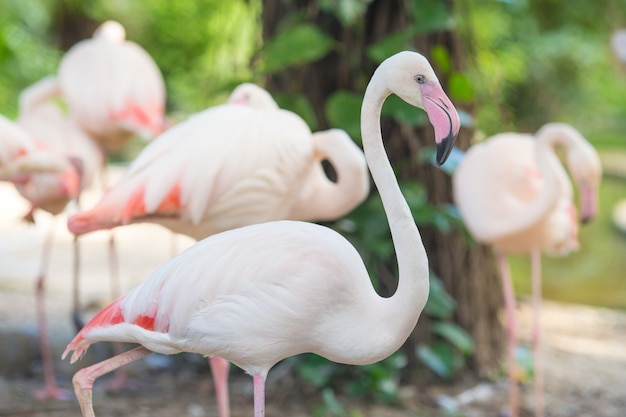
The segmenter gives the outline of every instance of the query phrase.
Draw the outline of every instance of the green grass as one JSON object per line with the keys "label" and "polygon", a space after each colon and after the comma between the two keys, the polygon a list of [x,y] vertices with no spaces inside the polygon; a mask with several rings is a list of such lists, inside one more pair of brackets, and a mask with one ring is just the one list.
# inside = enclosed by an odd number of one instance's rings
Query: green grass
{"label": "green grass", "polygon": [[[562,258],[552,258],[546,255],[542,256],[543,290],[544,298],[548,299],[622,309],[626,309],[626,235],[617,231],[612,222],[612,209],[619,200],[626,198],[626,181],[611,175],[605,175],[599,193],[599,208],[598,215],[592,223],[581,227],[579,236],[581,248],[578,252]],[[510,256],[511,266],[516,289],[521,294],[530,294],[530,265],[528,256]],[[624,166],[626,166],[626,154],[624,154]]]}

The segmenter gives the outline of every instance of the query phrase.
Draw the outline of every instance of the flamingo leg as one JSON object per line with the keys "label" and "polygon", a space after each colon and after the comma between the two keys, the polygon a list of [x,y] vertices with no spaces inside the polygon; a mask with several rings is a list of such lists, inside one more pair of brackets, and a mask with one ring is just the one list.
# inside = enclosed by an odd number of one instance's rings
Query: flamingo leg
{"label": "flamingo leg", "polygon": [[210,366],[214,380],[215,389],[217,398],[218,412],[219,417],[229,417],[230,415],[229,401],[228,380],[230,363],[226,360],[216,356],[214,356],[209,359]]}
{"label": "flamingo leg", "polygon": [[[115,235],[113,230],[110,230],[109,241],[109,260],[111,284],[111,295],[114,300],[121,296],[121,285],[119,265],[119,260],[117,253],[115,242]],[[133,385],[129,380],[125,371],[126,370],[120,368],[115,372],[114,377],[107,386],[107,390],[115,392]],[[112,345],[113,351],[115,355],[121,354],[124,349],[123,343],[113,342]]]}
{"label": "flamingo leg", "polygon": [[265,417],[265,376],[257,374],[253,376],[254,398],[254,417]]}
{"label": "flamingo leg", "polygon": [[72,321],[74,325],[76,332],[80,331],[84,327],[84,322],[81,317],[80,308],[80,249],[78,241],[78,236],[74,236],[73,245],[74,254],[73,267],[73,302]]}
{"label": "flamingo leg", "polygon": [[109,250],[109,260],[111,283],[111,294],[113,299],[117,299],[121,294],[121,285],[119,263],[119,259],[117,255],[116,243],[115,238],[115,234],[114,230],[110,230],[109,240],[108,244]]}
{"label": "flamingo leg", "polygon": [[49,264],[54,236],[55,219],[54,216],[44,242],[42,250],[40,272],[36,284],[36,306],[40,345],[43,367],[45,383],[45,388],[36,391],[34,395],[39,400],[51,399],[66,400],[70,399],[69,392],[58,387],[55,378],[54,365],[47,327],[45,300],[45,279]]}
{"label": "flamingo leg", "polygon": [[[74,254],[73,263],[73,305],[72,320],[77,333],[84,327],[84,322],[81,317],[80,312],[80,251],[78,236],[74,234],[73,245],[73,250]],[[77,163],[78,168],[81,175],[79,175],[79,191],[75,199],[76,210],[80,211],[80,196],[83,190],[82,187],[82,163]]]}
{"label": "flamingo leg", "polygon": [[516,379],[517,369],[516,357],[515,353],[517,345],[517,331],[516,308],[516,303],[513,285],[509,265],[506,256],[503,252],[498,251],[497,255],[499,264],[506,312],[506,326],[508,345],[508,377],[509,409],[509,417],[518,417],[519,413],[519,392]]}
{"label": "flamingo leg", "polygon": [[79,402],[83,417],[95,417],[92,398],[93,390],[93,384],[97,378],[130,363],[147,356],[153,352],[142,346],[140,346],[129,351],[122,353],[111,358],[80,370],[73,377],[73,384],[76,396]]}
{"label": "flamingo leg", "polygon": [[531,254],[532,290],[532,303],[533,313],[532,334],[531,339],[533,347],[533,353],[534,375],[535,382],[534,386],[535,392],[535,417],[543,417],[544,413],[544,388],[543,358],[541,346],[541,287],[541,253],[539,249],[534,249]]}

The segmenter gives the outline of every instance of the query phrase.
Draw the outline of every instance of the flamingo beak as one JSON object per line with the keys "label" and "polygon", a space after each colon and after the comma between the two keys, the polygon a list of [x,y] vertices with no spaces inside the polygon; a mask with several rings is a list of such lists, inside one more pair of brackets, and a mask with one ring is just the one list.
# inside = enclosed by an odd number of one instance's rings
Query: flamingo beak
{"label": "flamingo beak", "polygon": [[580,207],[581,223],[585,224],[592,220],[596,216],[597,212],[597,191],[596,187],[585,184],[579,184],[580,202]]}
{"label": "flamingo beak", "polygon": [[436,82],[427,82],[420,85],[422,93],[424,108],[433,127],[435,132],[435,140],[437,148],[437,152],[436,161],[438,165],[442,165],[448,157],[454,145],[455,141],[460,129],[460,120],[457,111],[443,90],[440,84]]}

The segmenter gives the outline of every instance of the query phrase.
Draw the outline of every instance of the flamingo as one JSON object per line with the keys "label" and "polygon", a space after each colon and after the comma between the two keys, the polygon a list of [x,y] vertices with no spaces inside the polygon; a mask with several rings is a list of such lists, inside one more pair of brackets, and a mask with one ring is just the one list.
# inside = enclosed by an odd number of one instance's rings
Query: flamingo
{"label": "flamingo", "polygon": [[70,168],[65,159],[51,152],[39,145],[31,138],[27,132],[18,125],[4,116],[0,115],[0,180],[16,183],[24,183],[28,181],[29,175],[37,173],[60,173]]}
{"label": "flamingo", "polygon": [[[20,114],[16,124],[32,138],[39,147],[54,152],[57,157],[64,162],[66,168],[61,172],[44,172],[32,174],[24,181],[15,182],[18,192],[30,202],[32,207],[26,218],[34,223],[34,213],[38,208],[58,216],[71,200],[77,200],[81,189],[92,182],[102,161],[99,149],[71,118],[64,115],[52,100],[58,95],[57,79],[50,77],[41,80],[24,90],[20,95],[19,106]],[[59,388],[55,382],[53,365],[46,324],[44,286],[53,238],[54,222],[50,226],[42,248],[40,272],[36,282],[37,315],[42,358],[44,368],[45,388],[36,392],[35,396],[39,399],[53,398],[58,399],[70,399],[69,393]]]}
{"label": "flamingo", "polygon": [[545,124],[535,135],[512,133],[501,133],[471,147],[459,165],[453,177],[453,194],[460,213],[470,233],[476,241],[491,245],[495,248],[499,264],[507,316],[509,397],[510,417],[518,416],[518,391],[515,379],[516,368],[515,353],[517,338],[514,293],[506,253],[530,254],[532,267],[533,311],[532,340],[535,363],[535,412],[538,417],[544,414],[543,387],[543,370],[540,350],[541,250],[553,255],[565,255],[578,249],[578,227],[571,183],[553,148],[560,145],[566,148],[568,170],[578,187],[581,198],[580,209],[582,222],[587,222],[595,216],[597,208],[597,193],[602,171],[598,155],[593,148],[575,128],[563,123]]}
{"label": "flamingo", "polygon": [[107,150],[120,150],[132,136],[137,134],[146,137],[152,137],[161,133],[166,127],[164,115],[165,103],[165,90],[163,78],[156,64],[148,53],[136,43],[125,40],[126,35],[124,27],[116,21],[106,21],[95,30],[93,38],[80,41],[69,49],[62,59],[58,71],[59,84],[70,111],[84,130]]}
{"label": "flamingo", "polygon": [[[341,217],[365,199],[369,191],[366,163],[362,153],[345,132],[337,129],[312,134],[304,121],[293,113],[278,108],[268,94],[265,103],[257,106],[239,104],[241,90],[235,90],[230,102],[206,110],[171,128],[147,146],[133,162],[119,183],[112,187],[94,208],[71,217],[67,225],[73,233],[80,235],[88,232],[136,222],[153,222],[198,240],[223,231],[251,224],[281,219],[316,220],[329,220]],[[319,162],[327,158],[336,168],[339,180],[336,184],[326,178]]]}
{"label": "flamingo", "polygon": [[[198,240],[223,231],[252,224],[281,219],[304,220],[334,220],[346,214],[365,199],[369,192],[369,180],[364,154],[343,130],[333,129],[312,134],[304,121],[293,113],[280,109],[267,90],[246,82],[233,91],[227,103],[207,110],[172,128],[148,145],[131,165],[126,174],[103,198],[94,208],[71,217],[68,223],[70,231],[78,235],[91,231],[137,222],[153,222]],[[210,360],[220,417],[229,417],[227,382],[229,363],[214,355]],[[320,162],[328,158],[338,173],[338,182],[334,183],[327,178]]]}
{"label": "flamingo", "polygon": [[92,343],[102,340],[131,341],[143,345],[78,371],[72,380],[84,417],[94,417],[92,398],[93,383],[99,376],[155,352],[167,354],[190,352],[225,358],[252,375],[254,388],[254,417],[263,417],[265,412],[265,379],[270,369],[280,360],[300,353],[311,352],[340,363],[363,365],[382,360],[398,349],[414,328],[428,297],[428,261],[421,238],[386,155],[380,128],[381,105],[390,94],[396,94],[409,104],[425,110],[434,128],[440,164],[444,162],[452,147],[460,126],[457,112],[445,93],[428,61],[420,53],[405,51],[387,58],[375,71],[366,89],[361,112],[361,125],[366,159],[386,211],[399,266],[399,284],[395,294],[388,298],[380,297],[373,287],[364,264],[355,248],[337,232],[315,223],[285,220],[247,226],[213,235],[197,243],[161,267],[139,286],[98,313],[67,346],[63,358],[73,351],[71,360],[76,361]]}

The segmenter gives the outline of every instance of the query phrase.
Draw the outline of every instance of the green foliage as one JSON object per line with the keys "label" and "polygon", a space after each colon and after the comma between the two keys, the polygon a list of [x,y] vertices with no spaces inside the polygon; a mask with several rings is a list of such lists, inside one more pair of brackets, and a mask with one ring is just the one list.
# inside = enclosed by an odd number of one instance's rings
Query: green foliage
{"label": "green foliage", "polygon": [[0,113],[9,117],[15,117],[17,112],[17,104],[19,92],[33,82],[55,71],[61,56],[61,52],[54,48],[52,41],[45,36],[51,25],[51,2],[40,0],[27,1],[13,0],[0,1]]}
{"label": "green foliage", "polygon": [[328,120],[331,126],[345,130],[349,135],[359,143],[361,142],[360,119],[360,113],[362,98],[360,95],[346,91],[336,91],[327,99],[325,109]]}
{"label": "green foliage", "polygon": [[7,0],[0,3],[0,113],[15,117],[18,95],[21,90],[41,78],[55,73],[63,52],[60,47],[59,34],[66,29],[55,21],[55,17],[71,9],[72,13],[99,22],[111,19],[120,21],[126,28],[127,38],[140,44],[154,58],[164,75],[168,96],[168,110],[189,113],[198,111],[225,99],[225,94],[240,82],[252,80],[255,76],[250,63],[260,44],[260,20],[261,0],[182,0],[174,2],[163,0],[110,1],[106,0],[76,0],[70,3],[39,0]]}
{"label": "green foliage", "polygon": [[311,354],[301,355],[289,359],[295,366],[297,374],[301,380],[314,387],[322,392],[322,403],[316,410],[315,415],[346,415],[345,411],[336,398],[336,393],[341,392],[355,398],[363,398],[372,399],[389,404],[397,403],[398,399],[399,375],[398,371],[407,365],[407,359],[400,351],[384,360],[374,364],[363,366],[356,366],[338,365],[316,355]]}
{"label": "green foliage", "polygon": [[451,321],[452,316],[456,307],[456,302],[446,291],[440,279],[431,272],[430,281],[430,291],[428,300],[423,313],[431,318],[430,329],[433,336],[433,341],[427,344],[423,342],[416,347],[415,354],[421,362],[437,375],[443,378],[449,378],[453,376],[464,367],[466,358],[473,353],[474,349],[473,341],[466,331]]}
{"label": "green foliage", "polygon": [[319,5],[322,10],[332,13],[344,26],[352,26],[360,20],[365,13],[368,6],[373,0],[320,0]]}
{"label": "green foliage", "polygon": [[317,121],[314,110],[306,97],[300,94],[278,93],[273,96],[279,106],[279,107],[289,109],[297,114],[304,119],[312,130],[316,130],[317,125]]}
{"label": "green foliage", "polygon": [[265,44],[264,49],[264,53],[265,63],[264,70],[269,73],[283,70],[288,67],[305,64],[316,60],[327,54],[333,46],[333,39],[315,26],[310,24],[300,24],[281,31],[272,39]]}
{"label": "green foliage", "polygon": [[381,40],[367,48],[367,52],[368,58],[377,63],[380,63],[390,56],[396,53],[404,50],[411,49],[411,40],[413,32],[411,28],[392,33],[388,35]]}
{"label": "green foliage", "polygon": [[626,91],[626,77],[618,72],[608,43],[612,30],[622,24],[618,15],[609,11],[623,10],[626,4],[623,0],[602,0],[592,3],[577,0],[569,3],[530,1],[458,2],[460,39],[466,40],[471,65],[468,75],[476,95],[478,127],[488,135],[503,131],[535,131],[541,125],[549,121],[563,121],[572,123],[586,135],[592,137],[609,130],[622,130],[626,125],[626,103],[621,92]]}

